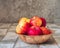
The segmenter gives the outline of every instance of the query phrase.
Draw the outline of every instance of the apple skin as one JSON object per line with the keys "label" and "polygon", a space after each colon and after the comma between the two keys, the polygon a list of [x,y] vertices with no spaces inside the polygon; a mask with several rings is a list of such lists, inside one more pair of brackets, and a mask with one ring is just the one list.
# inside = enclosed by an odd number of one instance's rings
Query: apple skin
{"label": "apple skin", "polygon": [[29,22],[28,24],[27,22],[23,25],[18,24],[16,28],[16,33],[19,34],[26,34],[29,27],[30,27]]}
{"label": "apple skin", "polygon": [[50,31],[51,30],[45,27],[41,27],[41,31],[42,30],[44,35],[47,35],[53,33]]}
{"label": "apple skin", "polygon": [[18,24],[16,28],[16,33],[21,34],[26,34],[27,31],[30,26],[30,19],[24,17],[20,19]]}
{"label": "apple skin", "polygon": [[45,18],[41,18],[43,17],[39,18],[43,21],[42,22],[41,28],[42,26],[45,27],[46,26],[46,22]]}
{"label": "apple skin", "polygon": [[19,25],[17,25],[16,29],[16,33],[19,34],[23,34],[24,32],[23,28]]}
{"label": "apple skin", "polygon": [[42,35],[43,34],[42,31],[39,26],[31,26],[28,31],[28,35],[32,36],[31,35],[33,36],[38,35]]}
{"label": "apple skin", "polygon": [[22,22],[26,22],[30,23],[30,19],[23,17],[19,20],[18,24],[21,24]]}
{"label": "apple skin", "polygon": [[40,17],[36,16],[33,16],[30,20],[30,24],[33,26],[41,26],[42,24],[42,19],[41,21]]}

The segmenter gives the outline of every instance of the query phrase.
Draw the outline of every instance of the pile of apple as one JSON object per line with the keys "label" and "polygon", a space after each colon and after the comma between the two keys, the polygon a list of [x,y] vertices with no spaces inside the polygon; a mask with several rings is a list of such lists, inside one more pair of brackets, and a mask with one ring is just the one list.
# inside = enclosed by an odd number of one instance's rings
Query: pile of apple
{"label": "pile of apple", "polygon": [[20,19],[18,24],[16,28],[16,33],[19,34],[27,35],[31,36],[32,34],[32,36],[41,35],[46,35],[51,34],[50,28],[49,30],[46,26],[46,22],[45,18],[40,17],[36,16],[33,16],[33,17],[29,19],[24,17]]}

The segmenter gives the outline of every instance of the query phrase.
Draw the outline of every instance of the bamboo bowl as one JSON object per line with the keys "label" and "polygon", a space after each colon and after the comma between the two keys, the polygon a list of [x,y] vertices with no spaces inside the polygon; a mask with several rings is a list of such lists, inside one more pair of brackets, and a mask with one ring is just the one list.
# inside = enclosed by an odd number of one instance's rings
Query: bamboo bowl
{"label": "bamboo bowl", "polygon": [[45,42],[51,37],[52,37],[52,34],[47,34],[49,35],[45,35],[33,36],[23,35],[19,35],[19,37],[20,37],[22,41],[27,42],[25,43],[37,44]]}

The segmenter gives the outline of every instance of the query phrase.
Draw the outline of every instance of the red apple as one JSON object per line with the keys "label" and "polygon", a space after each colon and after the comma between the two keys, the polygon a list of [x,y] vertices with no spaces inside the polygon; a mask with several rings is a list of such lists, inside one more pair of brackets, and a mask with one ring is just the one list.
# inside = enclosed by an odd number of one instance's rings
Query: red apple
{"label": "red apple", "polygon": [[28,31],[28,35],[42,35],[43,34],[42,31],[39,26],[31,26]]}
{"label": "red apple", "polygon": [[23,28],[19,25],[17,25],[16,29],[16,33],[19,34],[23,34],[24,32]]}
{"label": "red apple", "polygon": [[21,24],[22,22],[26,22],[30,23],[30,19],[23,17],[19,20],[18,24]]}
{"label": "red apple", "polygon": [[21,34],[26,34],[27,31],[30,26],[29,23],[25,22],[27,23],[23,23],[25,24],[23,25],[18,24],[16,28],[16,33]]}
{"label": "red apple", "polygon": [[34,26],[41,26],[42,24],[42,19],[41,21],[40,17],[36,16],[33,16],[30,20],[30,24]]}
{"label": "red apple", "polygon": [[41,27],[41,31],[42,30],[44,35],[51,34],[51,33],[50,29],[49,29],[45,27]]}
{"label": "red apple", "polygon": [[45,27],[46,26],[46,22],[45,18],[40,18],[42,21],[42,25],[41,26]]}
{"label": "red apple", "polygon": [[25,18],[21,18],[19,21],[19,23],[16,28],[16,32],[19,34],[25,34],[30,26],[30,22],[29,24],[30,20],[31,19]]}

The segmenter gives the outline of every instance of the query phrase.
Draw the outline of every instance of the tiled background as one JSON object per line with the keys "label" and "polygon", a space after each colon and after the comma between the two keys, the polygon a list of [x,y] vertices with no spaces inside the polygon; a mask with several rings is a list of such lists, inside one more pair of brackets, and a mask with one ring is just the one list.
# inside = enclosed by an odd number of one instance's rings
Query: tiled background
{"label": "tiled background", "polygon": [[37,15],[43,17],[48,21],[46,22],[53,22],[51,23],[55,22],[58,22],[59,24],[60,16],[58,15],[60,15],[59,11],[60,13],[59,0],[0,0],[0,22],[17,22],[19,18],[24,16],[29,18],[33,16],[33,15]]}

